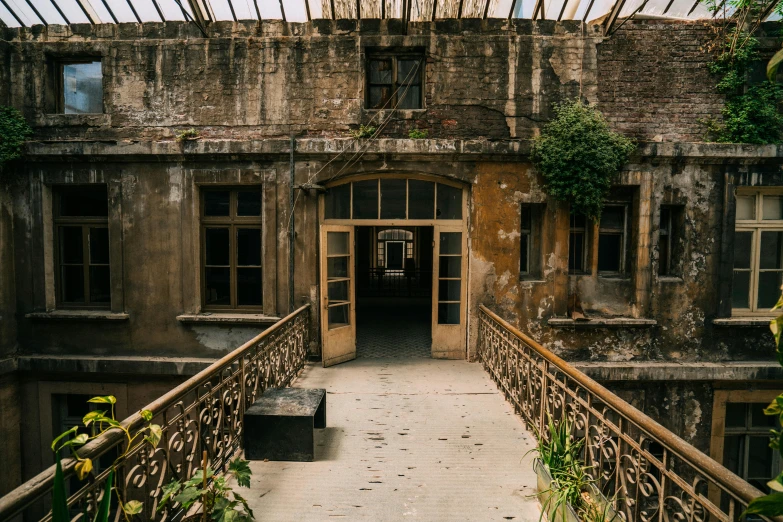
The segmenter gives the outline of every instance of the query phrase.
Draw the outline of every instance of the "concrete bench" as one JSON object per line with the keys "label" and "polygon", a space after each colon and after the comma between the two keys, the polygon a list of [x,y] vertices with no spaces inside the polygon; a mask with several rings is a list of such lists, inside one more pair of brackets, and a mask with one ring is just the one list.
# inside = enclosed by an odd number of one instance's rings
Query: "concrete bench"
{"label": "concrete bench", "polygon": [[245,412],[243,440],[246,460],[296,461],[310,462],[314,460],[314,428],[326,428],[326,394],[324,389],[283,388],[266,390],[258,400]]}

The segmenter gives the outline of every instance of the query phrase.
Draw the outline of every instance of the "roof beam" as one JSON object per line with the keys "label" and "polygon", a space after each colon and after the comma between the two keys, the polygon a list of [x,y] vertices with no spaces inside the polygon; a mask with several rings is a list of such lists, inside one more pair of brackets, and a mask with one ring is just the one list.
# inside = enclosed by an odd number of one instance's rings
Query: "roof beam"
{"label": "roof beam", "polygon": [[562,17],[568,4],[569,0],[564,0],[563,5],[558,15],[557,20],[559,23],[562,19]]}
{"label": "roof beam", "polygon": [[26,25],[16,13],[13,9],[10,8],[10,7],[5,0],[0,0],[0,2],[11,14],[17,22],[22,28],[27,27]]}
{"label": "roof beam", "polygon": [[56,2],[55,0],[50,0],[50,1],[60,15],[66,23],[66,24],[70,25],[70,21],[69,20]]}
{"label": "roof beam", "polygon": [[483,19],[486,19],[488,15],[489,8],[491,1],[492,0],[486,0],[485,6],[483,14]]}
{"label": "roof beam", "polygon": [[626,0],[616,0],[613,5],[607,18],[604,25],[604,34],[608,35],[612,27],[616,21],[625,4]]}
{"label": "roof beam", "polygon": [[628,20],[630,20],[639,12],[645,7],[649,0],[644,0],[629,16],[625,18],[619,26],[611,33],[607,32],[606,35],[611,36],[615,32],[621,28]]}
{"label": "roof beam", "polygon": [[126,0],[126,2],[130,8],[135,17],[137,21],[137,23],[142,23],[142,22],[131,0]]}
{"label": "roof beam", "polygon": [[30,0],[25,0],[28,5],[39,19],[40,19],[44,26],[48,27],[48,23],[47,22],[33,4]]}
{"label": "roof beam", "polygon": [[[287,22],[283,3],[283,2],[284,1],[280,0],[279,1],[281,12],[282,18],[284,22]],[[233,6],[232,8],[232,15],[233,13]],[[232,0],[228,0],[230,5],[230,1]],[[235,16],[235,20],[236,22],[236,18]]]}
{"label": "roof beam", "polygon": [[[232,15],[233,21],[236,22],[238,21],[235,13],[233,5],[231,1],[232,0],[227,0],[228,5],[230,9],[230,11]],[[285,19],[285,15],[283,13],[283,19]],[[282,0],[281,2],[281,11],[282,9]]]}
{"label": "roof beam", "polygon": [[187,1],[196,20],[193,20],[203,28],[206,22],[210,20],[209,12],[202,0],[187,0]]}
{"label": "roof beam", "polygon": [[[208,38],[208,35],[203,25],[191,16],[184,8],[180,0],[174,0],[181,9],[183,14],[186,21],[190,21],[194,23],[200,31],[205,38]],[[256,2],[254,1],[256,5],[256,9],[258,12],[258,7]],[[259,21],[260,19],[260,12],[259,14]]]}
{"label": "roof beam", "polygon": [[118,20],[111,9],[106,0],[101,0],[104,6],[107,10],[115,24],[118,24],[119,22]]}
{"label": "roof beam", "polygon": [[715,9],[713,13],[713,18],[715,18],[724,6],[725,4],[725,0],[721,0],[720,2]]}
{"label": "roof beam", "polygon": [[540,17],[545,19],[544,4],[543,0],[536,0],[533,11],[531,19],[534,20],[538,19],[539,13],[540,11]]}
{"label": "roof beam", "polygon": [[[514,11],[518,0],[512,0],[512,3],[509,11],[508,18],[510,21],[513,17]],[[462,4],[462,0],[460,0],[460,7]]]}
{"label": "roof beam", "polygon": [[761,17],[759,19],[760,22],[764,22],[772,13],[774,9],[777,4],[777,0],[770,0],[769,4],[767,5],[762,13]]}
{"label": "roof beam", "polygon": [[689,11],[688,12],[686,16],[690,16],[690,14],[694,11],[701,1],[702,0],[696,0]]}
{"label": "roof beam", "polygon": [[92,7],[89,0],[75,0],[83,12],[92,25],[103,23],[100,18]]}
{"label": "roof beam", "polygon": [[584,23],[586,22],[592,8],[595,0],[590,0],[590,1],[586,10],[583,16],[582,21]]}
{"label": "roof beam", "polygon": [[[166,22],[168,20],[166,20],[161,8],[158,4],[156,0],[152,0],[153,6],[155,7],[156,11],[162,22]],[[105,0],[103,0],[104,2],[105,4]]]}

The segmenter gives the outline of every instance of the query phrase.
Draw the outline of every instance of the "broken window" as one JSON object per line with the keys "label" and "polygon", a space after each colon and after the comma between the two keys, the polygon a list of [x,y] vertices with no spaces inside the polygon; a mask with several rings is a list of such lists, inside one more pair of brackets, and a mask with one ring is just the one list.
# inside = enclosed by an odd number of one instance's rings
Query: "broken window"
{"label": "broken window", "polygon": [[606,205],[603,209],[599,223],[598,252],[598,274],[620,274],[625,272],[627,236],[628,205]]}
{"label": "broken window", "polygon": [[59,77],[58,85],[59,89],[58,104],[58,112],[66,114],[90,114],[103,113],[103,88],[102,65],[100,60],[90,59],[81,61],[60,62],[58,67]]}
{"label": "broken window", "polygon": [[570,219],[569,250],[568,264],[570,273],[582,273],[586,271],[587,239],[587,219],[582,215],[571,214]]}
{"label": "broken window", "polygon": [[400,53],[368,53],[367,71],[367,108],[372,109],[421,109],[423,105],[422,100],[422,83],[424,63],[423,54],[415,52],[404,52]]}
{"label": "broken window", "polygon": [[202,191],[202,210],[201,214],[202,236],[203,295],[202,304],[205,309],[239,309],[260,310],[262,305],[262,193],[260,187],[238,188],[240,189],[224,188],[206,189]]}
{"label": "broken window", "polygon": [[57,186],[54,191],[55,199],[54,217],[57,267],[56,274],[57,301],[59,306],[68,307],[83,307],[108,308],[110,304],[110,279],[108,213],[108,202],[106,185]]}
{"label": "broken window", "polygon": [[523,278],[537,278],[541,277],[541,243],[542,237],[541,230],[543,215],[544,205],[540,204],[521,204],[521,211],[520,234],[520,276]]}
{"label": "broken window", "polygon": [[777,417],[764,415],[763,411],[769,402],[762,403],[726,403],[724,436],[723,443],[723,465],[762,491],[770,493],[767,483],[775,477],[781,470],[780,454],[769,447],[769,434],[772,429],[781,429]]}
{"label": "broken window", "polygon": [[783,279],[783,195],[759,190],[739,192],[736,202],[736,218],[734,244],[734,262],[732,296],[732,308],[737,311],[758,312],[768,313],[778,300]]}
{"label": "broken window", "polygon": [[682,245],[681,236],[684,226],[684,207],[679,205],[661,205],[659,219],[659,239],[658,274],[661,276],[671,276],[675,277],[680,276],[681,272],[680,267],[682,258],[680,252]]}

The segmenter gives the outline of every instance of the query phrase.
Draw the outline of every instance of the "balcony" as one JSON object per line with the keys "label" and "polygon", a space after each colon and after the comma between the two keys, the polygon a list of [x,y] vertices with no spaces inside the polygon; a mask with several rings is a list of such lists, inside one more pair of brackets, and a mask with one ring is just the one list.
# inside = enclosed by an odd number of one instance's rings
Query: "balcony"
{"label": "balcony", "polygon": [[[172,478],[189,479],[198,469],[205,450],[212,468],[224,472],[229,461],[242,452],[243,411],[269,387],[293,386],[327,388],[327,429],[318,431],[314,463],[252,462],[251,492],[245,494],[259,521],[350,519],[354,520],[538,520],[540,515],[532,460],[536,434],[545,434],[547,419],[568,419],[574,439],[585,441],[581,459],[596,486],[613,502],[613,508],[627,521],[711,520],[732,522],[760,492],[482,306],[479,315],[478,355],[482,364],[446,360],[364,359],[327,369],[306,362],[311,310],[306,305],[148,406],[164,433],[157,450],[141,444],[116,464],[117,484],[125,501],[138,500],[144,506],[136,520],[180,520],[186,513],[177,503],[158,510],[162,486]],[[0,499],[0,520],[49,520],[54,468],[50,468]],[[68,500],[76,519],[85,511],[94,512],[108,476],[106,469],[89,478]],[[79,454],[92,459],[124,447],[125,438],[111,430],[84,447]],[[136,413],[122,423],[132,431],[139,429],[144,420]],[[73,476],[75,461],[63,460],[64,475]]]}

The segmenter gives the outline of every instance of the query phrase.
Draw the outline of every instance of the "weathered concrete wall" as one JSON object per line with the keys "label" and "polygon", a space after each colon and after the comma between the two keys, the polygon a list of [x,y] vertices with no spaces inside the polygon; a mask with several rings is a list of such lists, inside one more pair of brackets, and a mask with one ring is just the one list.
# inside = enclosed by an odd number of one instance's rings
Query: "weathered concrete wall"
{"label": "weathered concrete wall", "polygon": [[[532,137],[550,114],[554,102],[580,96],[597,104],[618,128],[642,139],[691,140],[702,138],[698,118],[720,115],[721,102],[704,67],[710,55],[699,51],[710,31],[700,24],[629,22],[609,40],[602,37],[599,26],[582,26],[576,22],[465,19],[403,25],[396,21],[319,20],[308,24],[288,24],[272,21],[211,24],[211,39],[203,39],[194,26],[183,23],[51,26],[39,30],[5,29],[6,38],[15,43],[4,47],[11,76],[10,102],[35,124],[40,138],[169,139],[185,128],[197,127],[203,136],[243,138],[295,134],[339,135],[363,122],[377,125],[384,114],[365,110],[365,54],[368,48],[400,46],[422,48],[426,57],[424,109],[399,111],[384,125],[383,136],[403,138],[411,127],[427,129],[432,137],[508,139]],[[52,115],[47,70],[56,57],[101,55],[104,69],[105,115]]]}
{"label": "weathered concrete wall", "polygon": [[0,360],[16,352],[17,342],[16,309],[16,291],[14,263],[13,213],[12,195],[10,189],[12,185],[11,179],[17,175],[17,169],[21,167],[17,162],[4,166],[0,166]]}
{"label": "weathered concrete wall", "polygon": [[0,475],[0,496],[4,495],[22,483],[21,447],[22,433],[19,428],[22,416],[20,392],[17,376],[13,374],[0,375],[0,420],[0,439],[2,443],[0,447],[0,460],[3,464],[3,471]]}

